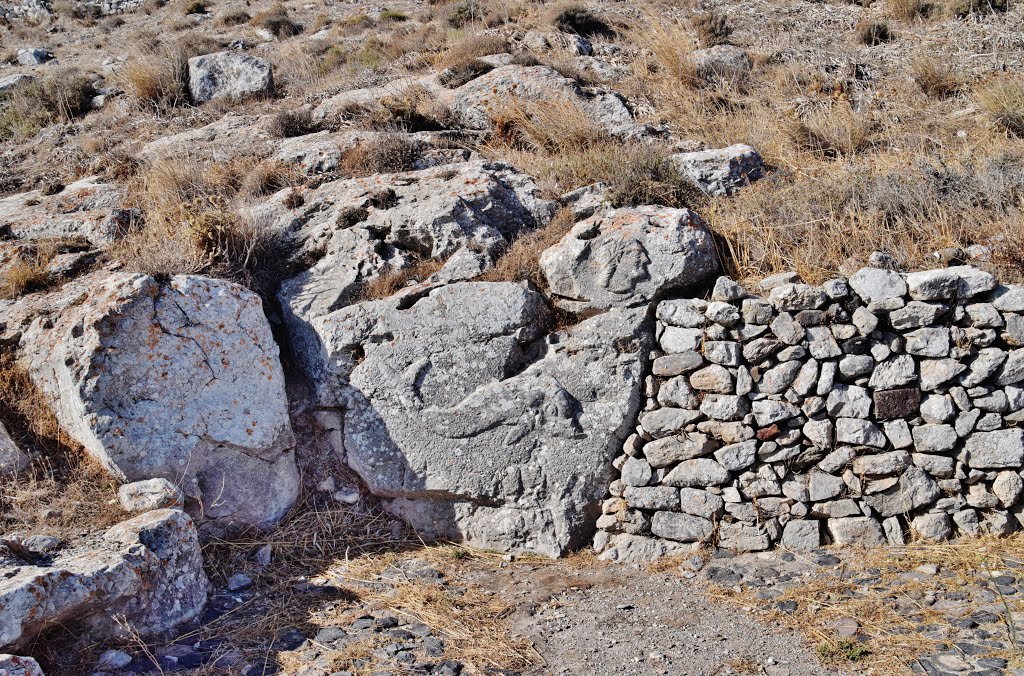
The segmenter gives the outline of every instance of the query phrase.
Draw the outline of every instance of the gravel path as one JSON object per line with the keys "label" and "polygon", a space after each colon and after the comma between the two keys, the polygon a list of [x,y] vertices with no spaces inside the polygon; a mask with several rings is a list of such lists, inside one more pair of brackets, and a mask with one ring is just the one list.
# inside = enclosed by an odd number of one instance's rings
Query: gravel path
{"label": "gravel path", "polygon": [[726,603],[709,598],[704,580],[687,580],[677,574],[656,573],[631,565],[588,565],[580,568],[563,562],[536,566],[513,565],[498,571],[480,571],[470,575],[469,580],[498,594],[515,608],[512,618],[513,630],[532,639],[548,664],[529,672],[535,674],[661,674],[700,675],[749,673],[776,676],[818,676],[840,673],[821,666],[812,649],[799,636],[778,625],[764,626]]}

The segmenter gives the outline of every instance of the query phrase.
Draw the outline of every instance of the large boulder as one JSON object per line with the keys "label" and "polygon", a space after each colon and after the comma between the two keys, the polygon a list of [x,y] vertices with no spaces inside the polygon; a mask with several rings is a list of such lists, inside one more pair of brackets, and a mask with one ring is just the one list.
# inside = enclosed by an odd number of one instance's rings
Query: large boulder
{"label": "large boulder", "polygon": [[147,513],[115,526],[87,547],[60,553],[46,566],[0,557],[0,649],[18,648],[25,645],[50,626],[75,623],[85,627],[90,638],[96,640],[125,634],[115,618],[123,618],[132,629],[144,637],[167,631],[197,616],[206,604],[208,589],[197,533],[189,516],[179,510],[160,510]]}
{"label": "large boulder", "polygon": [[11,474],[15,474],[25,469],[28,465],[30,461],[29,455],[25,452],[15,443],[2,423],[0,423],[0,478]]}
{"label": "large boulder", "polygon": [[194,103],[202,103],[215,99],[240,100],[256,96],[271,96],[274,91],[272,67],[268,61],[260,58],[233,52],[224,51],[190,58],[188,62],[188,76],[189,92]]}
{"label": "large boulder", "polygon": [[[292,235],[300,258],[320,258],[311,268],[283,282],[279,295],[294,351],[300,360],[320,349],[308,325],[313,318],[347,305],[361,286],[388,271],[399,271],[427,258],[449,259],[439,276],[448,280],[478,275],[518,234],[546,223],[554,213],[555,203],[541,198],[534,179],[500,163],[470,162],[412,172],[330,182],[305,194],[300,207],[289,207],[287,190],[252,211],[252,216]],[[467,258],[478,260],[468,273],[458,273]]]}
{"label": "large boulder", "polygon": [[562,240],[541,254],[540,264],[556,304],[573,312],[595,311],[618,307],[642,307],[666,292],[693,289],[714,279],[719,272],[719,262],[712,236],[699,216],[688,210],[654,206],[644,206],[600,212],[576,225]]}
{"label": "large boulder", "polygon": [[33,321],[21,337],[22,355],[33,381],[48,398],[63,428],[120,479],[130,481],[161,477],[179,485],[188,498],[189,511],[204,518],[204,529],[228,531],[247,526],[267,526],[277,521],[295,500],[298,484],[282,367],[259,297],[234,283],[193,276],[174,276],[166,284],[143,274],[114,273],[92,277],[46,297],[51,306],[64,309]]}
{"label": "large boulder", "polygon": [[96,245],[110,244],[124,233],[132,221],[133,212],[125,207],[126,198],[123,188],[103,182],[97,177],[87,177],[70,184],[54,194],[45,194],[41,189],[0,198],[0,239],[7,237],[21,239],[82,238]]}
{"label": "large boulder", "polygon": [[375,494],[389,499],[388,506],[424,533],[465,540],[483,548],[557,556],[584,543],[593,528],[614,457],[634,423],[639,406],[644,356],[650,348],[644,310],[608,312],[540,341],[555,321],[540,294],[513,283],[464,282],[354,305],[312,320],[323,349],[318,381],[321,403],[344,409],[344,447],[349,464]]}
{"label": "large boulder", "polygon": [[651,130],[635,121],[633,115],[620,96],[614,94],[586,95],[577,83],[548,66],[502,65],[463,85],[449,95],[441,97],[466,126],[475,129],[494,129],[496,119],[516,109],[527,110],[530,104],[573,107],[591,120],[597,128],[612,136],[624,138],[638,138],[652,134]]}

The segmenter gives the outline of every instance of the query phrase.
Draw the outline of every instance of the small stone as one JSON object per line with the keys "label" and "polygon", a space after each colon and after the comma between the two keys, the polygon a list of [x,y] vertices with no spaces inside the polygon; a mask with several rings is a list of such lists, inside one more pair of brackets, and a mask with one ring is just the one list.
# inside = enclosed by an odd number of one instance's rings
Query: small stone
{"label": "small stone", "polygon": [[725,503],[722,497],[697,488],[684,487],[678,490],[679,508],[681,512],[714,521],[718,520],[724,512]]}
{"label": "small stone", "polygon": [[926,327],[936,322],[939,317],[949,311],[948,306],[934,303],[926,303],[918,301],[912,301],[905,306],[890,313],[889,317],[891,326],[895,329],[902,330]]}
{"label": "small stone", "polygon": [[951,520],[949,515],[945,513],[930,513],[914,517],[911,522],[913,530],[919,535],[925,539],[933,541],[943,541],[947,540],[952,536],[953,532]]}
{"label": "small stone", "polygon": [[807,346],[810,353],[814,358],[819,360],[835,358],[842,355],[842,351],[839,347],[832,333],[827,327],[818,326],[807,329]]}
{"label": "small stone", "polygon": [[[642,414],[640,424],[643,431],[651,437],[656,439],[676,434],[701,416],[701,412],[688,409],[665,407]],[[709,397],[704,397],[706,402]]]}
{"label": "small stone", "polygon": [[815,520],[794,520],[787,523],[783,531],[781,545],[789,550],[806,551],[818,548],[821,544],[821,529],[820,522]]}
{"label": "small stone", "polygon": [[809,499],[814,502],[818,502],[831,499],[841,494],[844,489],[845,485],[841,478],[816,470],[810,470],[808,481],[808,489]]}
{"label": "small stone", "polygon": [[146,512],[159,509],[173,508],[179,509],[184,507],[184,496],[178,487],[166,479],[160,478],[154,478],[121,485],[118,490],[118,498],[123,510],[130,512]]}
{"label": "small stone", "polygon": [[955,266],[942,269],[912,273],[907,276],[907,285],[911,297],[917,300],[942,300],[954,298],[966,299],[995,288],[996,282],[991,274],[970,266]]}
{"label": "small stone", "polygon": [[913,358],[908,355],[897,355],[884,362],[877,365],[868,383],[871,388],[887,390],[906,386],[917,380],[916,367]]}
{"label": "small stone", "polygon": [[742,298],[745,294],[743,287],[729,277],[722,276],[717,279],[711,295],[711,300],[716,301],[734,301]]}
{"label": "small stone", "polygon": [[916,451],[925,453],[950,451],[955,447],[958,437],[954,428],[948,424],[934,425],[925,424],[914,428],[913,435]]}
{"label": "small stone", "polygon": [[920,405],[921,393],[917,388],[902,388],[890,390],[875,390],[873,397],[876,416],[882,419],[904,418],[916,416]]}
{"label": "small stone", "polygon": [[926,423],[937,424],[945,423],[952,420],[956,412],[951,397],[944,395],[937,395],[933,394],[924,398],[920,405],[920,412]]}
{"label": "small stone", "polygon": [[992,485],[992,492],[998,499],[1002,507],[1009,508],[1016,504],[1024,491],[1024,481],[1018,473],[1009,471],[1005,471],[998,474]]}
{"label": "small stone", "polygon": [[684,328],[699,328],[704,326],[707,321],[705,315],[707,308],[707,302],[699,299],[679,299],[677,300],[667,300],[659,303],[656,312],[656,316],[659,321],[669,325]]}
{"label": "small stone", "polygon": [[845,378],[851,380],[871,373],[874,369],[874,360],[871,356],[865,355],[846,355],[839,361],[838,366],[840,374]]}
{"label": "small stone", "polygon": [[788,312],[781,312],[771,323],[770,328],[774,335],[784,344],[794,346],[800,344],[805,335],[806,331]]}
{"label": "small stone", "polygon": [[768,325],[772,320],[774,313],[773,306],[768,302],[762,299],[744,299],[742,303],[742,314],[743,320],[746,324],[761,325]]}
{"label": "small stone", "polygon": [[689,376],[690,380],[690,386],[696,390],[721,394],[730,394],[733,390],[733,379],[728,369],[718,364],[714,364],[694,372]]}
{"label": "small stone", "polygon": [[671,354],[677,354],[698,351],[704,338],[704,331],[700,329],[695,329],[681,328],[673,326],[666,326],[659,338],[659,344],[666,353]]}
{"label": "small stone", "polygon": [[739,323],[741,318],[738,309],[731,304],[718,301],[709,303],[705,316],[712,321],[728,328],[735,326]]}
{"label": "small stone", "polygon": [[1024,460],[1024,430],[1017,428],[987,432],[978,432],[967,437],[964,449],[968,452],[970,467],[977,469],[1019,468]]}
{"label": "small stone", "polygon": [[908,513],[918,508],[931,503],[939,496],[940,492],[934,480],[923,470],[917,467],[911,466],[905,471],[896,485],[882,492],[865,497],[864,501],[882,516],[887,517]]}
{"label": "small stone", "polygon": [[664,485],[681,488],[686,487],[694,487],[703,488],[707,486],[721,485],[729,482],[730,478],[729,472],[724,467],[714,460],[703,458],[698,458],[682,462],[669,472],[660,482]]}
{"label": "small stone", "polygon": [[952,477],[954,473],[954,459],[948,456],[914,453],[911,457],[913,464],[923,469],[932,476],[938,479],[947,479]]}
{"label": "small stone", "polygon": [[227,590],[233,592],[238,592],[250,588],[253,584],[253,580],[248,576],[243,573],[236,573],[230,577],[227,583]]}
{"label": "small stone", "polygon": [[720,421],[739,421],[750,412],[750,402],[745,396],[729,395],[707,394],[701,403],[700,412],[709,418]]}
{"label": "small stone", "polygon": [[834,387],[829,394],[826,403],[826,409],[832,417],[860,418],[867,418],[870,413],[872,401],[866,389],[858,386],[841,384]]}
{"label": "small stone", "polygon": [[765,292],[769,292],[775,288],[782,285],[799,283],[800,279],[799,275],[795,272],[782,272],[770,276],[763,279],[759,284],[760,289]]}
{"label": "small stone", "polygon": [[781,311],[788,311],[815,310],[825,305],[828,301],[827,296],[822,288],[805,284],[782,284],[770,290],[769,298],[773,305]]}
{"label": "small stone", "polygon": [[854,325],[860,334],[866,336],[875,330],[878,326],[879,320],[875,315],[863,307],[858,307],[854,312],[852,319]]}
{"label": "small stone", "polygon": [[652,486],[642,487],[628,486],[623,493],[623,498],[629,507],[635,509],[660,510],[678,510],[680,502],[678,489],[667,486]]}
{"label": "small stone", "polygon": [[725,446],[714,452],[714,457],[722,466],[731,471],[738,471],[746,468],[752,465],[756,461],[758,441],[746,441],[737,444],[733,444]]}
{"label": "small stone", "polygon": [[781,344],[776,340],[765,338],[758,338],[743,345],[743,355],[745,360],[750,364],[756,366],[775,353],[781,348]]}
{"label": "small stone", "polygon": [[705,364],[704,357],[695,351],[690,351],[681,353],[663,356],[654,360],[652,368],[653,375],[667,377],[678,376],[696,370]]}
{"label": "small stone", "polygon": [[906,351],[912,355],[936,358],[949,356],[950,333],[948,328],[922,328],[915,331],[905,334],[906,342]]}
{"label": "small stone", "polygon": [[766,427],[774,423],[789,419],[798,417],[801,413],[800,409],[793,405],[784,402],[769,400],[754,401],[752,405],[752,410],[758,425],[762,427]]}
{"label": "small stone", "polygon": [[920,382],[921,389],[925,391],[933,391],[948,382],[967,369],[966,365],[954,359],[922,359],[920,366],[921,377]]}
{"label": "small stone", "polygon": [[697,432],[693,432],[657,439],[645,445],[643,449],[643,453],[648,463],[656,469],[668,467],[682,461],[708,455],[718,447],[718,443],[704,434]]}
{"label": "small stone", "polygon": [[741,359],[740,347],[737,342],[729,341],[706,341],[704,344],[704,357],[709,361],[715,364],[730,366],[739,366]]}
{"label": "small stone", "polygon": [[653,471],[650,465],[646,460],[640,458],[630,457],[626,459],[621,471],[621,479],[626,486],[642,487],[649,484],[653,475]]}
{"label": "small stone", "polygon": [[882,424],[886,435],[893,447],[897,449],[907,448],[913,445],[913,440],[909,426],[905,420],[896,420]]}
{"label": "small stone", "polygon": [[108,650],[102,653],[97,663],[97,668],[102,670],[113,669],[122,669],[132,662],[132,657],[128,654],[119,650]]}
{"label": "small stone", "polygon": [[897,475],[902,473],[911,463],[910,454],[902,450],[861,456],[853,460],[853,471],[858,475],[876,476]]}
{"label": "small stone", "polygon": [[806,422],[802,429],[803,433],[811,444],[818,448],[825,449],[831,449],[834,443],[835,433],[834,426],[831,420],[819,420]]}
{"label": "small stone", "polygon": [[779,394],[783,392],[793,383],[803,366],[800,361],[788,361],[780,364],[769,370],[764,373],[758,386],[760,392],[766,394]]}

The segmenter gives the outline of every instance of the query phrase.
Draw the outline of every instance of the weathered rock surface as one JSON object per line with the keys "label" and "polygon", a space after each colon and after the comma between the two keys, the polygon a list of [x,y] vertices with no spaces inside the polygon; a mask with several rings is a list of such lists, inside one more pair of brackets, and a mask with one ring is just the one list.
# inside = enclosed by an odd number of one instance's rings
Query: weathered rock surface
{"label": "weathered rock surface", "polygon": [[358,472],[373,493],[391,499],[389,506],[423,532],[464,539],[476,545],[506,551],[529,551],[556,556],[584,541],[597,517],[614,456],[633,426],[638,410],[648,336],[643,310],[607,312],[540,342],[553,320],[540,294],[511,283],[458,283],[422,292],[354,305],[314,319],[312,325],[323,347],[324,368],[314,370],[323,404],[344,408],[344,444],[349,465]]}
{"label": "weathered rock surface", "polygon": [[5,654],[0,654],[0,672],[6,676],[44,676],[44,673],[34,658]]}
{"label": "weathered rock surface", "polygon": [[[331,182],[306,194],[299,209],[288,207],[286,190],[252,211],[250,216],[288,233],[296,243],[298,257],[320,257],[310,269],[283,282],[279,295],[294,352],[301,357],[319,351],[316,336],[308,329],[311,319],[349,304],[360,286],[389,271],[402,270],[422,258],[448,258],[448,263],[436,276],[447,281],[475,276],[488,267],[499,252],[521,233],[548,222],[556,205],[541,198],[533,179],[501,163],[472,162],[420,171]],[[470,271],[461,273],[459,265],[469,259]]]}
{"label": "weathered rock surface", "polygon": [[20,472],[28,466],[31,460],[30,456],[15,443],[2,423],[0,423],[0,477]]}
{"label": "weathered rock surface", "polygon": [[121,635],[124,631],[113,618],[124,617],[135,632],[144,637],[166,631],[197,616],[206,604],[208,586],[197,535],[191,519],[183,511],[161,510],[147,513],[113,527],[93,546],[86,550],[59,555],[49,566],[21,565],[0,568],[0,649],[12,649],[25,645],[42,631],[54,625],[75,622],[85,623],[94,638]]}
{"label": "weathered rock surface", "polygon": [[227,99],[236,101],[255,96],[268,96],[274,93],[274,85],[271,64],[266,60],[248,55],[225,51],[195,57],[188,59],[188,78],[189,92],[194,103],[203,103],[215,99]]}
{"label": "weathered rock surface", "polygon": [[132,481],[161,477],[179,485],[189,500],[189,511],[204,518],[203,527],[218,531],[272,524],[282,516],[297,496],[298,480],[292,449],[293,441],[278,351],[257,295],[229,282],[193,276],[174,276],[166,284],[142,274],[115,273],[93,276],[45,297],[50,306],[65,308],[49,317],[37,318],[21,337],[21,349],[32,379],[49,400],[63,428],[120,479]]}
{"label": "weathered rock surface", "polygon": [[121,187],[101,182],[98,177],[86,177],[66,186],[60,192],[47,196],[40,189],[0,198],[0,235],[19,239],[78,238],[84,239],[95,245],[109,244],[123,235],[133,218],[133,212],[125,207],[125,195]]}
{"label": "weathered rock surface", "polygon": [[560,242],[543,253],[540,262],[556,304],[572,311],[583,312],[612,308],[643,306],[664,292],[696,288],[709,281],[718,272],[719,264],[712,237],[700,217],[688,210],[663,207],[639,207],[599,213],[577,224]]}
{"label": "weathered rock surface", "polygon": [[691,178],[703,191],[712,196],[723,196],[732,195],[736,190],[764,177],[765,169],[761,156],[755,149],[747,145],[738,144],[719,149],[674,154],[671,158],[676,167],[683,173]]}
{"label": "weathered rock surface", "polygon": [[118,494],[119,501],[123,509],[128,512],[143,512],[161,509],[184,508],[184,497],[180,490],[171,482],[162,478],[156,478],[125,484],[119,487]]}

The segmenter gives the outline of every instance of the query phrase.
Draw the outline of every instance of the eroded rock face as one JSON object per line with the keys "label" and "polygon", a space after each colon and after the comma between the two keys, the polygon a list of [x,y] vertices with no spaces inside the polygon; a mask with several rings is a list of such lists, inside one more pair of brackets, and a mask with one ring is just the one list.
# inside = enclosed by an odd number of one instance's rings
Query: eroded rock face
{"label": "eroded rock face", "polygon": [[124,617],[132,628],[143,636],[150,636],[170,629],[197,616],[206,603],[208,588],[197,535],[191,519],[179,510],[160,510],[147,513],[113,527],[91,548],[58,556],[50,566],[17,565],[0,568],[0,610],[0,649],[15,649],[26,644],[45,629],[56,624],[84,623],[94,638],[120,635],[123,631],[113,618]]}
{"label": "eroded rock face", "polygon": [[643,311],[611,311],[540,341],[554,321],[541,295],[516,284],[466,282],[354,305],[312,320],[323,349],[319,381],[321,402],[344,408],[344,444],[348,462],[375,494],[391,499],[388,506],[423,532],[466,540],[479,547],[556,556],[583,543],[597,518],[611,459],[636,419],[648,337]]}
{"label": "eroded rock face", "polygon": [[49,295],[52,306],[65,308],[50,317],[36,318],[22,336],[21,349],[32,379],[48,398],[63,428],[121,480],[132,481],[160,477],[179,485],[188,498],[190,511],[204,516],[204,528],[222,532],[245,526],[267,526],[279,519],[295,500],[298,483],[283,377],[276,347],[258,297],[234,283],[193,276],[175,276],[165,285],[143,274],[112,273]]}
{"label": "eroded rock face", "polygon": [[82,238],[95,245],[109,244],[121,236],[132,221],[133,213],[124,207],[125,195],[121,187],[101,182],[98,177],[87,177],[68,185],[58,193],[48,196],[37,190],[0,198],[0,234],[19,239]]}
{"label": "eroded rock face", "polygon": [[218,52],[188,59],[188,73],[189,91],[194,103],[202,103],[215,99],[227,99],[236,101],[257,96],[267,96],[273,94],[274,88],[271,64],[266,60],[251,56],[232,52]]}
{"label": "eroded rock face", "polygon": [[332,182],[306,194],[300,208],[290,210],[285,203],[286,194],[280,194],[253,211],[253,216],[292,233],[301,255],[320,258],[310,269],[284,282],[279,293],[293,348],[300,359],[319,350],[318,341],[308,328],[310,320],[348,304],[360,286],[385,272],[404,269],[422,258],[447,258],[447,265],[437,274],[446,281],[474,277],[491,264],[499,252],[520,233],[546,223],[554,213],[555,203],[541,198],[533,179],[500,163],[470,162],[419,171]]}
{"label": "eroded rock face", "polygon": [[670,157],[679,170],[688,176],[706,193],[713,196],[730,196],[737,190],[763,177],[765,173],[765,168],[760,154],[749,145],[737,144],[725,148],[694,152],[678,153]]}
{"label": "eroded rock face", "polygon": [[5,654],[0,654],[0,672],[8,676],[44,676],[44,673],[34,658]]}
{"label": "eroded rock face", "polygon": [[645,306],[658,296],[671,290],[695,289],[715,277],[719,268],[718,258],[711,235],[700,217],[688,210],[653,206],[646,206],[601,212],[579,223],[557,244],[542,253],[540,264],[556,304],[576,313],[614,308]]}
{"label": "eroded rock face", "polygon": [[0,478],[8,475],[17,473],[25,469],[28,465],[30,461],[30,457],[13,441],[2,423],[0,423]]}

